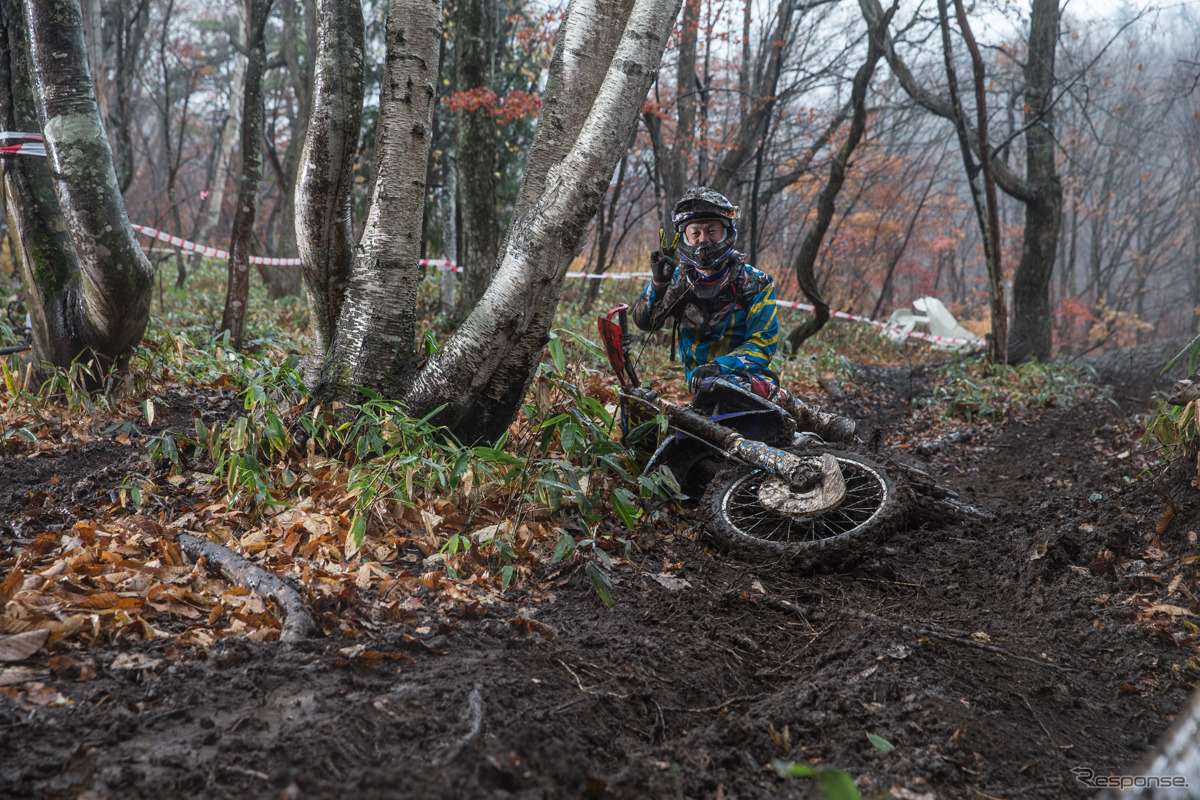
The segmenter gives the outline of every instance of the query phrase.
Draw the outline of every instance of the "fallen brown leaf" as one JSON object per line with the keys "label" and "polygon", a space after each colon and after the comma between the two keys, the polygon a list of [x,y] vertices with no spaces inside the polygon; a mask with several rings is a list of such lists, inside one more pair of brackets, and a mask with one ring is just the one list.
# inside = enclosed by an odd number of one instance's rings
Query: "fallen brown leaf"
{"label": "fallen brown leaf", "polygon": [[37,629],[0,637],[0,662],[10,662],[24,660],[42,648],[50,635],[50,631],[45,629]]}

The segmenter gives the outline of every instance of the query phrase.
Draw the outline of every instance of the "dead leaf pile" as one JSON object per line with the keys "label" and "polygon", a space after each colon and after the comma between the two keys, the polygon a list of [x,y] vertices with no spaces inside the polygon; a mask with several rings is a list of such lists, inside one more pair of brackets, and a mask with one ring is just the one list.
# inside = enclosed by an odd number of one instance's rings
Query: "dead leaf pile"
{"label": "dead leaf pile", "polygon": [[278,624],[259,595],[210,577],[203,562],[192,563],[174,540],[154,521],[139,515],[120,521],[80,521],[67,533],[44,532],[19,551],[12,564],[5,563],[6,574],[0,589],[3,613],[0,617],[0,635],[11,637],[36,632],[44,634],[43,644],[55,651],[69,642],[86,645],[174,636],[183,644],[208,645],[218,636],[243,634],[266,639]]}
{"label": "dead leaf pile", "polygon": [[[34,492],[21,524],[22,538],[6,557],[0,551],[0,645],[17,661],[39,652],[63,653],[71,647],[166,638],[175,646],[206,647],[218,638],[236,635],[274,641],[280,630],[279,611],[269,599],[213,576],[204,561],[194,562],[181,548],[175,537],[184,532],[225,547],[299,587],[326,634],[352,638],[386,624],[405,623],[424,633],[453,626],[456,616],[492,614],[515,618],[519,629],[546,635],[528,609],[553,597],[553,584],[536,585],[531,581],[565,533],[583,535],[565,520],[468,474],[454,491],[429,492],[416,488],[403,498],[382,495],[368,507],[362,539],[350,536],[357,511],[355,494],[348,490],[348,461],[321,455],[310,449],[302,454],[294,448],[267,466],[275,485],[289,488],[277,496],[278,505],[258,506],[246,498],[233,499],[205,460],[183,467],[142,459],[136,481],[144,496],[142,511],[136,514],[132,494],[117,487],[129,484],[129,466],[105,476],[95,495],[101,502],[69,510],[80,519],[67,530],[46,529],[39,520],[51,507],[64,510],[58,486]],[[128,402],[107,418],[99,414],[81,427],[66,414],[40,416],[38,440],[21,451],[24,458],[58,438],[58,453],[72,436],[83,442],[102,440],[115,419],[135,420],[142,411]],[[510,446],[518,452],[539,443],[539,433],[522,417],[513,427]],[[505,609],[504,586],[521,583],[523,611]],[[553,407],[565,402],[553,391],[543,398]],[[192,395],[197,404],[211,403],[212,395]],[[588,390],[603,397],[603,379]],[[190,414],[197,419],[207,408],[196,408]]]}

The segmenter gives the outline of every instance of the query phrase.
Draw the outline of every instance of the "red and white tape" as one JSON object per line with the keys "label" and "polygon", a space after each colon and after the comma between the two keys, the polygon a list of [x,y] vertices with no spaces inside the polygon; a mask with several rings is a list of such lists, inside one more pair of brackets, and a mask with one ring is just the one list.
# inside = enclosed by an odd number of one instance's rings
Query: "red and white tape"
{"label": "red and white tape", "polygon": [[[220,259],[227,259],[230,255],[228,251],[198,244],[147,226],[132,225],[133,230],[151,238],[168,243],[180,249],[191,252],[198,252],[205,256]],[[274,258],[255,256],[250,256],[249,263],[273,266],[298,266],[303,263],[299,258]],[[423,259],[418,262],[422,265],[436,266],[455,271],[461,269],[450,261],[435,259]]]}
{"label": "red and white tape", "polygon": [[0,155],[25,155],[46,157],[46,152],[42,134],[33,133],[0,131],[0,141],[9,141],[27,139],[33,141],[9,145],[0,145]]}
{"label": "red and white tape", "polygon": [[565,277],[572,278],[579,278],[599,280],[605,279],[614,280],[620,280],[650,278],[653,274],[649,272],[625,273],[592,273],[568,272]]}
{"label": "red and white tape", "polygon": [[[190,252],[198,252],[208,257],[226,259],[230,255],[228,251],[198,244],[147,226],[133,225],[133,230],[145,236],[168,243],[180,249]],[[271,258],[252,256],[249,259],[250,263],[274,266],[293,265],[301,265],[300,259],[283,258]]]}
{"label": "red and white tape", "polygon": [[[956,345],[975,344],[972,340],[939,336],[917,331],[905,331],[871,319],[834,310],[832,316],[839,318],[871,325],[880,329],[898,334],[903,333],[910,337],[921,339],[935,344]],[[187,251],[200,252],[206,256],[217,258],[228,258],[229,253],[224,250],[203,246],[146,226],[133,225],[134,230],[147,236],[166,242]],[[653,274],[648,272],[602,273],[567,272],[567,277],[600,280],[628,280],[649,278]],[[423,266],[436,266],[442,271],[460,272],[462,266],[446,259],[422,259],[419,263]],[[272,265],[301,265],[300,259],[267,258],[251,256],[250,263]],[[783,300],[776,300],[778,306],[811,312],[815,309],[812,305]]]}
{"label": "red and white tape", "polygon": [[[938,344],[955,345],[977,344],[974,340],[939,336],[917,331],[906,331],[875,320],[834,310],[832,316],[871,325],[894,335],[901,334]],[[147,226],[133,225],[134,230],[144,235],[170,244],[185,251],[201,253],[206,256],[216,258],[229,258],[228,251],[201,245]],[[0,155],[19,155],[46,156],[42,134],[0,131],[0,142],[21,139],[33,140],[13,145],[0,145]],[[568,272],[566,277],[597,280],[631,280],[652,277],[649,272],[601,273]],[[302,263],[299,259],[250,256],[249,263],[276,266],[296,266]],[[462,270],[462,266],[446,259],[422,259],[419,263],[423,266],[436,266],[442,271],[458,272]],[[778,306],[812,312],[813,305],[782,300],[776,300]]]}

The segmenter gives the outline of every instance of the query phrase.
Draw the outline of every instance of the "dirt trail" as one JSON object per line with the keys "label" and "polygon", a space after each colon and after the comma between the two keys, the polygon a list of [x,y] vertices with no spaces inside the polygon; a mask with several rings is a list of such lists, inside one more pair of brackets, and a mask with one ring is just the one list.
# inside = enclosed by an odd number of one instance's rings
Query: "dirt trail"
{"label": "dirt trail", "polygon": [[[911,527],[844,572],[816,573],[725,557],[685,531],[662,539],[640,555],[640,568],[614,574],[616,609],[606,609],[578,569],[555,573],[553,595],[443,622],[416,641],[399,627],[370,642],[314,640],[295,647],[222,639],[206,652],[171,653],[150,645],[87,652],[97,677],[84,681],[36,673],[69,704],[28,708],[0,695],[0,798],[300,797],[625,798],[815,798],[811,782],[779,778],[771,760],[814,761],[850,771],[865,798],[1084,797],[1094,794],[1070,770],[1085,767],[1102,774],[1129,764],[1163,731],[1188,694],[1188,651],[1168,636],[1149,634],[1132,612],[1109,599],[1138,588],[1138,556],[1164,507],[1158,493],[1140,482],[1122,491],[1131,426],[1120,411],[1099,403],[987,427],[968,442],[944,446],[920,464],[997,515],[995,522]],[[1194,552],[1200,517],[1194,502],[1181,508],[1160,544],[1175,557]],[[915,453],[903,433],[906,405],[882,404],[857,409],[892,432],[889,447]],[[885,754],[866,735],[873,734],[896,746]]]}

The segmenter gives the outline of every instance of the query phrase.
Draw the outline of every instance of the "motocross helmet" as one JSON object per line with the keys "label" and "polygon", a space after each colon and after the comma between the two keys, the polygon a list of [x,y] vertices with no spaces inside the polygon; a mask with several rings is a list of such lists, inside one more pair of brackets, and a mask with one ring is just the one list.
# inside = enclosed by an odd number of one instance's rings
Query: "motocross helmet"
{"label": "motocross helmet", "polygon": [[[680,236],[677,247],[681,260],[685,265],[706,271],[718,269],[730,254],[737,240],[737,229],[734,221],[738,210],[724,195],[706,187],[695,187],[688,190],[675,206],[672,212],[672,222],[676,231]],[[724,234],[719,242],[702,242],[694,245],[688,242],[685,231],[688,224],[705,220],[715,220],[723,224]]]}

